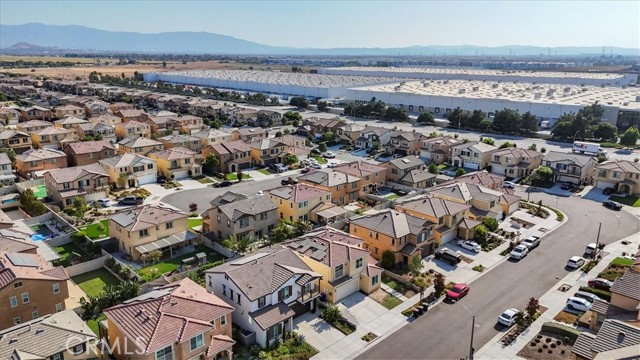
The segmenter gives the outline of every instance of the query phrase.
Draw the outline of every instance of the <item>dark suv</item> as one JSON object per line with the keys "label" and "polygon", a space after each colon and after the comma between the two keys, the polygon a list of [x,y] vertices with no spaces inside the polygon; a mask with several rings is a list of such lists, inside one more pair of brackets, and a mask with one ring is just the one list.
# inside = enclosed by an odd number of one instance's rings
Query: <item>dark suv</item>
{"label": "dark suv", "polygon": [[435,258],[443,260],[454,266],[461,262],[462,260],[461,256],[455,252],[449,249],[445,248],[440,248],[436,250],[435,254]]}
{"label": "dark suv", "polygon": [[118,202],[119,205],[139,205],[143,204],[144,199],[142,197],[130,196],[126,196],[126,197],[119,199]]}

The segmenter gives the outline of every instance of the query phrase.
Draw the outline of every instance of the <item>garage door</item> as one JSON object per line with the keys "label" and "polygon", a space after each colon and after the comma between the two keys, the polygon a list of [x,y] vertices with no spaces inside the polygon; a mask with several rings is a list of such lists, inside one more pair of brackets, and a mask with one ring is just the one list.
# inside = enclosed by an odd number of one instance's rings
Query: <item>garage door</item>
{"label": "garage door", "polygon": [[578,184],[579,183],[579,179],[574,177],[562,175],[560,175],[558,179],[561,182],[569,182],[574,184]]}
{"label": "garage door", "polygon": [[136,179],[138,179],[138,184],[139,186],[152,183],[156,183],[157,178],[155,173],[151,174],[145,175],[144,176],[140,176]]}
{"label": "garage door", "polygon": [[188,177],[188,170],[180,170],[182,171],[177,171],[173,173],[175,175],[175,179],[178,179]]}
{"label": "garage door", "polygon": [[476,162],[466,161],[464,163],[464,167],[467,168],[473,169],[475,170],[479,170],[480,168],[480,164]]}
{"label": "garage door", "polygon": [[441,235],[441,245],[453,240],[457,237],[454,235],[456,235],[454,230],[451,230],[447,232]]}
{"label": "garage door", "polygon": [[335,293],[334,302],[336,302],[347,296],[359,291],[359,277],[354,277],[354,278],[343,284],[335,289]]}
{"label": "garage door", "polygon": [[602,181],[597,181],[596,186],[596,188],[600,189],[604,189],[610,187],[614,187],[615,185],[615,183]]}
{"label": "garage door", "polygon": [[427,161],[425,162],[430,162],[431,158],[431,153],[429,151],[421,150],[420,151],[420,158],[424,159]]}

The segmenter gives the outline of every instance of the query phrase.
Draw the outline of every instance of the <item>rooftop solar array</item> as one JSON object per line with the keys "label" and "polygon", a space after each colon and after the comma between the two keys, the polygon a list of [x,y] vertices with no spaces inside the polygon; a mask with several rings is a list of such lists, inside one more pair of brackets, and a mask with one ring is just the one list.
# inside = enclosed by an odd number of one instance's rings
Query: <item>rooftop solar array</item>
{"label": "rooftop solar array", "polygon": [[10,253],[6,254],[7,257],[11,262],[14,266],[31,267],[38,267],[38,263],[35,261],[34,257],[29,254],[17,253]]}

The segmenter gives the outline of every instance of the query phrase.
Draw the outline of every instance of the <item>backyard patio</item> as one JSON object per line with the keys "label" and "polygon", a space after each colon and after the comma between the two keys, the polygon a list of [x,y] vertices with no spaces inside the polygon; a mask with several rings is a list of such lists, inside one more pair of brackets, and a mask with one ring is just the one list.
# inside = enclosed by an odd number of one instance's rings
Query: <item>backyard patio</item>
{"label": "backyard patio", "polygon": [[182,260],[193,257],[197,254],[202,252],[207,255],[206,263],[211,263],[223,260],[223,256],[211,249],[203,245],[197,245],[195,246],[189,246],[181,249],[183,253],[180,255],[172,258],[162,260],[156,264],[144,267],[136,271],[143,279],[156,278],[165,273],[172,272],[177,269],[182,265]]}
{"label": "backyard patio", "polygon": [[89,296],[96,296],[102,293],[105,287],[111,285],[116,285],[121,282],[107,270],[103,268],[100,268],[95,270],[72,277],[72,280]]}
{"label": "backyard patio", "polygon": [[79,230],[85,232],[86,236],[90,238],[91,240],[95,240],[110,237],[108,219],[104,219],[100,221],[86,226],[79,227]]}

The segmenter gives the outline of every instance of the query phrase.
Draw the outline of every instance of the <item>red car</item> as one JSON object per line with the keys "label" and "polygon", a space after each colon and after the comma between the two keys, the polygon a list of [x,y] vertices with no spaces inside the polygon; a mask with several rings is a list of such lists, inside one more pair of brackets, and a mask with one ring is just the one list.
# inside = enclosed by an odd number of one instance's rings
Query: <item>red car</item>
{"label": "red car", "polygon": [[446,295],[446,299],[454,301],[457,301],[467,295],[470,289],[468,285],[463,283],[458,283],[460,284],[455,284],[451,289],[447,291]]}
{"label": "red car", "polygon": [[610,289],[613,284],[612,282],[606,279],[600,278],[595,278],[588,281],[588,286],[594,288],[603,290],[610,291]]}

